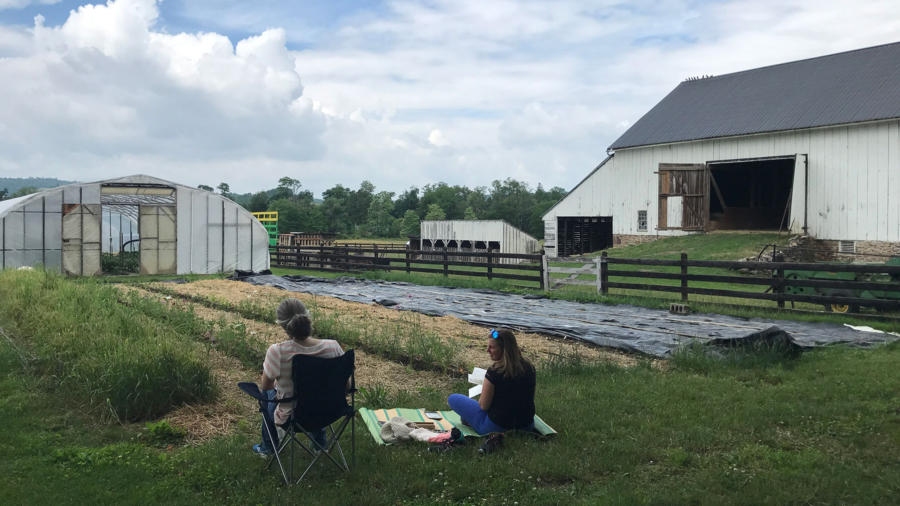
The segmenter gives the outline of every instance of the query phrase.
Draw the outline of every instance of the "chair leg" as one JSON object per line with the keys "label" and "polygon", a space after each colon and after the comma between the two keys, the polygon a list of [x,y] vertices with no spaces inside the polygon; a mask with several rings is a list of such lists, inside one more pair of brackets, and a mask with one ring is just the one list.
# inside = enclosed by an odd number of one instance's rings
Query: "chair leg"
{"label": "chair leg", "polygon": [[335,436],[335,432],[332,426],[328,426],[330,427],[332,433],[332,437],[334,440],[340,456],[343,463],[343,468],[342,470],[346,472],[350,470],[340,444],[337,437]]}
{"label": "chair leg", "polygon": [[[285,471],[279,455],[284,446],[289,442],[290,438],[286,438],[286,441],[282,442],[281,448],[275,448],[274,456],[270,458],[266,468],[268,471],[271,467],[273,462],[277,461],[285,482],[285,484],[289,484],[289,480]],[[268,426],[264,420],[263,425],[270,437],[270,441],[275,441]]]}

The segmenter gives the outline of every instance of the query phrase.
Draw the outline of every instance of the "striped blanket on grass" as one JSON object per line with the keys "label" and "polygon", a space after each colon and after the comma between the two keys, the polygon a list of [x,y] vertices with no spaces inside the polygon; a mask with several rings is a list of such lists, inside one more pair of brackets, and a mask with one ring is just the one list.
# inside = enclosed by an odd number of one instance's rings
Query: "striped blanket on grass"
{"label": "striped blanket on grass", "polygon": [[[385,422],[394,417],[399,416],[414,422],[423,421],[435,422],[438,431],[448,431],[456,427],[467,437],[483,437],[470,427],[462,424],[459,415],[452,411],[440,411],[441,420],[432,420],[426,417],[424,409],[412,409],[400,408],[371,410],[363,407],[359,413],[373,438],[379,445],[387,445],[380,436],[381,426],[380,422]],[[534,420],[536,433],[543,437],[548,437],[556,434],[555,430],[548,425],[539,417],[535,415]]]}

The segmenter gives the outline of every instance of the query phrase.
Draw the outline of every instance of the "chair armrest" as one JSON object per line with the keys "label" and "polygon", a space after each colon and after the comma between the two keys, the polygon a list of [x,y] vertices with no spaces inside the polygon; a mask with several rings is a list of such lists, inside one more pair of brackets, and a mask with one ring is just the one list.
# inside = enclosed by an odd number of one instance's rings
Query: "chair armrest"
{"label": "chair armrest", "polygon": [[237,384],[241,390],[260,402],[269,403],[284,403],[293,401],[298,397],[294,396],[288,398],[278,399],[269,399],[260,389],[256,383],[248,382],[242,382]]}

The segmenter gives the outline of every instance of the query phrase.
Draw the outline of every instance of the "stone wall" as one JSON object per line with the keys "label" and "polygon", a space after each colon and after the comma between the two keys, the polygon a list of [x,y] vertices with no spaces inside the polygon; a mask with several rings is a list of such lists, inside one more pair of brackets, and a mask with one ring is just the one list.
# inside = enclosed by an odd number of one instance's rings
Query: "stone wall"
{"label": "stone wall", "polygon": [[660,236],[647,234],[637,235],[614,234],[613,241],[614,247],[620,247],[638,245],[654,241],[660,238],[658,237]]}
{"label": "stone wall", "polygon": [[839,241],[825,240],[815,240],[816,245],[815,249],[827,250],[829,253],[819,253],[819,256],[829,257],[836,261],[873,262],[882,262],[887,260],[892,256],[900,255],[900,243],[896,242],[876,241],[855,241],[855,249],[856,255],[848,254],[836,254],[839,250]]}

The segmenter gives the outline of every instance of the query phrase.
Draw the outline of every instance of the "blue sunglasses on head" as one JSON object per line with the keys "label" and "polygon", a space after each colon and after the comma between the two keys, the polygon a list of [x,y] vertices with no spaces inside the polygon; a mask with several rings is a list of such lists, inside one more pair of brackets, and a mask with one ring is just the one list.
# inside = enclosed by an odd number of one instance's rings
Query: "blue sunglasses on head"
{"label": "blue sunglasses on head", "polygon": [[490,337],[494,339],[497,339],[499,335],[499,333],[497,330],[493,329],[491,329],[490,333]]}

